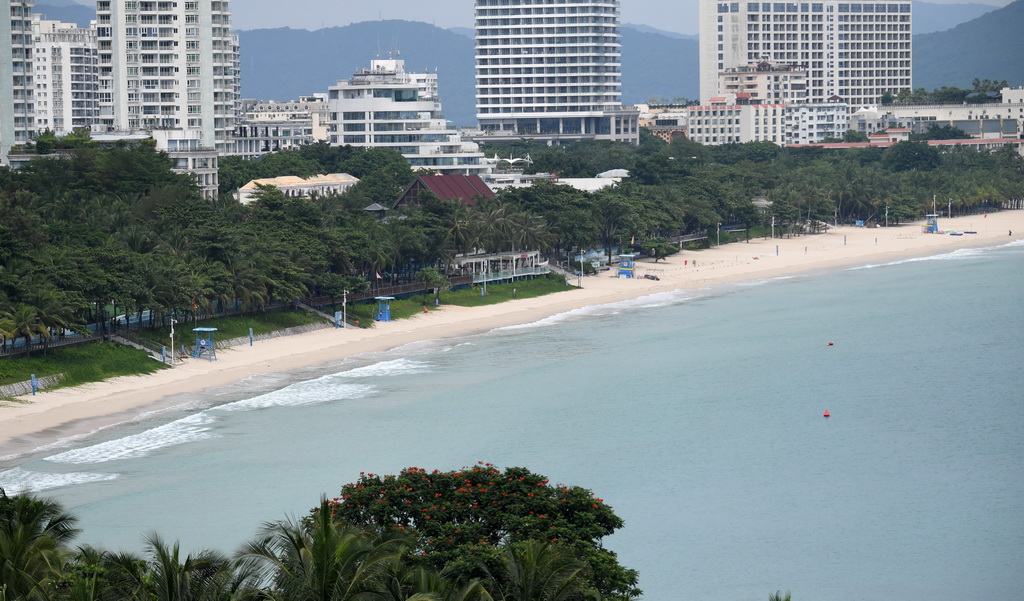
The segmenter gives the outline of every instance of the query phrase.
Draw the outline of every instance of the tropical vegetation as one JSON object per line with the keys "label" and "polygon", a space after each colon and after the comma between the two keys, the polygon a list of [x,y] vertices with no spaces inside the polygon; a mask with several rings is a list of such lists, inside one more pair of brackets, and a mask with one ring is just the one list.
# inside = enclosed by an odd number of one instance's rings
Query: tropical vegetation
{"label": "tropical vegetation", "polygon": [[[894,225],[921,217],[938,197],[955,214],[998,210],[1006,200],[1024,198],[1024,159],[1009,146],[989,154],[958,145],[942,151],[918,142],[840,151],[817,148],[782,148],[766,142],[706,147],[681,138],[667,143],[645,133],[639,146],[599,141],[552,147],[525,142],[487,149],[488,153],[533,157],[527,171],[551,174],[550,179],[593,176],[608,169],[628,169],[631,176],[616,186],[589,193],[551,181],[500,191],[494,199],[441,200],[426,192],[410,206],[395,207],[395,200],[415,176],[401,156],[390,150],[316,145],[275,153],[254,162],[226,156],[220,164],[221,197],[212,201],[202,198],[191,178],[172,172],[170,158],[145,144],[101,148],[81,140],[54,157],[40,157],[18,170],[0,169],[0,339],[51,341],[95,323],[102,334],[112,316],[153,329],[167,326],[171,317],[182,323],[234,313],[258,313],[309,297],[335,302],[379,283],[417,282],[440,291],[457,254],[531,249],[564,259],[581,250],[627,247],[657,260],[669,254],[683,236],[720,228],[753,234],[791,235],[815,231],[827,222],[875,221]],[[251,178],[348,171],[361,181],[345,194],[294,199],[273,188],[262,189],[251,204],[241,205],[230,192]],[[385,213],[365,210],[374,202],[393,209]]]}
{"label": "tropical vegetation", "polygon": [[[177,542],[167,542],[159,533],[146,533],[144,552],[113,552],[84,545],[72,546],[79,533],[76,519],[57,502],[29,494],[9,495],[0,488],[0,601],[582,601],[586,599],[632,599],[639,595],[636,572],[619,566],[613,553],[600,546],[601,539],[623,525],[610,508],[588,490],[572,486],[549,486],[546,479],[523,468],[498,469],[488,463],[452,472],[429,472],[411,467],[398,476],[382,477],[366,474],[345,490],[386,484],[413,489],[400,493],[403,498],[417,498],[415,509],[392,503],[393,512],[410,516],[401,522],[359,519],[360,511],[347,511],[362,500],[324,500],[303,519],[286,519],[262,524],[256,535],[231,556],[211,549],[185,554]],[[469,502],[432,512],[435,525],[460,542],[447,544],[442,553],[432,546],[443,537],[425,516],[411,515],[430,505],[461,501]],[[486,490],[462,493],[467,478]],[[499,508],[483,502],[504,499]],[[452,511],[452,520],[446,520],[443,511]]]}

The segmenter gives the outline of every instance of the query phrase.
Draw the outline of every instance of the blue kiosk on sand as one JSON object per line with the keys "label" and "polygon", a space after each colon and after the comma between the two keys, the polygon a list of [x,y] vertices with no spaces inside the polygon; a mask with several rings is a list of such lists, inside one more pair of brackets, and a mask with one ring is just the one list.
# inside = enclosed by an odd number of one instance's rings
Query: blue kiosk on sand
{"label": "blue kiosk on sand", "polygon": [[201,327],[199,328],[194,328],[196,339],[192,354],[192,358],[206,358],[211,361],[217,361],[215,341],[215,333],[218,328]]}
{"label": "blue kiosk on sand", "polygon": [[922,233],[940,233],[937,222],[938,214],[926,214],[926,224],[922,228]]}
{"label": "blue kiosk on sand", "polygon": [[620,261],[618,275],[619,278],[631,279],[635,279],[635,262],[636,254],[622,254],[618,256]]}
{"label": "blue kiosk on sand", "polygon": [[396,297],[374,297],[378,302],[378,308],[377,321],[390,322],[391,320],[391,315],[390,304]]}

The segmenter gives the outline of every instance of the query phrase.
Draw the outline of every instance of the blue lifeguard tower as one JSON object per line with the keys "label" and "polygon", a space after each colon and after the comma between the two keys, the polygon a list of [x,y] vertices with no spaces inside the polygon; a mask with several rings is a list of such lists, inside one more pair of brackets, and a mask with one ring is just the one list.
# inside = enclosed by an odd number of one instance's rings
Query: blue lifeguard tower
{"label": "blue lifeguard tower", "polygon": [[394,300],[394,297],[374,297],[378,302],[378,308],[377,321],[391,322],[390,302]]}
{"label": "blue lifeguard tower", "polygon": [[939,233],[939,230],[937,222],[938,214],[926,214],[926,224],[922,228],[922,233]]}
{"label": "blue lifeguard tower", "polygon": [[195,333],[195,343],[192,353],[192,358],[206,358],[211,361],[217,360],[216,354],[215,335],[217,328],[200,327],[192,329]]}
{"label": "blue lifeguard tower", "polygon": [[633,279],[635,278],[635,262],[636,254],[620,254],[619,259],[618,278]]}

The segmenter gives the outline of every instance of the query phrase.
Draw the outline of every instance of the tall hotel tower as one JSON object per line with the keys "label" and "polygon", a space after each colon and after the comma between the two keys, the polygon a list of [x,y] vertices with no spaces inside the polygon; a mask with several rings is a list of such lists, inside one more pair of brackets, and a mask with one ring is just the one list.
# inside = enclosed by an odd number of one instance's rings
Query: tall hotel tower
{"label": "tall hotel tower", "polygon": [[34,116],[34,99],[32,14],[33,0],[8,0],[6,13],[0,21],[0,164],[6,165],[8,152],[12,146],[28,142],[35,135]]}
{"label": "tall hotel tower", "polygon": [[884,94],[911,90],[911,2],[840,2],[833,0],[814,2],[730,2],[718,0],[700,0],[700,92],[702,102],[721,94],[718,85],[720,73],[764,61],[792,65],[807,73],[807,102],[825,102],[835,96],[845,100],[853,111],[862,106],[877,105]]}
{"label": "tall hotel tower", "polygon": [[181,130],[200,135],[201,145],[224,154],[233,152],[233,134],[240,98],[237,37],[230,33],[229,0],[97,0],[97,33],[99,48],[99,124],[109,130],[130,132],[159,129]]}
{"label": "tall hotel tower", "polygon": [[620,0],[475,0],[476,78],[476,103],[479,126],[489,136],[527,137],[554,142],[588,139],[638,141],[638,112],[621,107]]}

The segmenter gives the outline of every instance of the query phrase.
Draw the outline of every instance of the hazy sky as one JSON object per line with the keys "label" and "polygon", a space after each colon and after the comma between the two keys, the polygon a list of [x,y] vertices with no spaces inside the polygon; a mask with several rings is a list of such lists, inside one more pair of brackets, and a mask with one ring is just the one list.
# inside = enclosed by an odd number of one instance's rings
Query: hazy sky
{"label": "hazy sky", "polygon": [[[288,27],[314,30],[324,27],[342,26],[355,22],[385,19],[398,19],[427,22],[443,28],[458,27],[471,27],[473,23],[473,0],[378,0],[374,2],[353,0],[231,0],[233,29],[247,30],[263,28]],[[697,34],[698,0],[622,0],[621,6],[622,22],[640,24],[684,34]],[[934,3],[949,4],[970,2],[1002,6],[1009,4],[1011,0],[928,0]],[[91,0],[76,0],[82,4],[91,4]]]}

